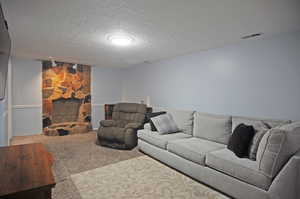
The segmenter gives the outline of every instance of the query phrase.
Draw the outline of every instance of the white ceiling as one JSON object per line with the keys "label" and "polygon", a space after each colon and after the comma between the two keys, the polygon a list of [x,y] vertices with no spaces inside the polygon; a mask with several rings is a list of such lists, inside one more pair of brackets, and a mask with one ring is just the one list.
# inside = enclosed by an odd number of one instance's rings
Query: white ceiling
{"label": "white ceiling", "polygon": [[[109,67],[124,67],[148,61],[154,61],[198,51],[222,46],[240,41],[241,36],[259,32],[263,32],[264,36],[286,32],[300,30],[300,0],[1,0],[6,17],[8,22],[13,43],[12,51],[15,56],[36,59],[47,59],[51,56],[60,61],[76,62]],[[121,30],[132,34],[136,40],[135,46],[121,48],[109,45],[106,39],[107,34],[115,32]]]}

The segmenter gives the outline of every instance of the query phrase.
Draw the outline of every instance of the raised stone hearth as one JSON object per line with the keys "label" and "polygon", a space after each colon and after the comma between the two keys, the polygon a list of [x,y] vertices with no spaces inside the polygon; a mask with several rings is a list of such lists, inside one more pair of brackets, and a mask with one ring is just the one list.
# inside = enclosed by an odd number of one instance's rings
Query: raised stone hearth
{"label": "raised stone hearth", "polygon": [[91,106],[90,83],[90,66],[83,65],[79,65],[74,70],[73,64],[67,63],[57,63],[57,67],[52,67],[52,63],[44,60],[43,65],[43,131],[45,135],[59,135],[61,136],[71,134],[86,133],[92,129],[91,123]]}
{"label": "raised stone hearth", "polygon": [[67,122],[63,123],[60,123],[51,125],[48,127],[44,128],[44,134],[50,136],[62,136],[71,134],[75,134],[86,133],[90,131],[91,131],[92,127],[90,123],[80,122]]}

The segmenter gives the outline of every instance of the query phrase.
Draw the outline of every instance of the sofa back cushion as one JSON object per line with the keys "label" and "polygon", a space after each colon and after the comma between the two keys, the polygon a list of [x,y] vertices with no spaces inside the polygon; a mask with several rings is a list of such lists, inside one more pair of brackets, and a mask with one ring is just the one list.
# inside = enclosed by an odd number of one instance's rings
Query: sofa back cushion
{"label": "sofa back cushion", "polygon": [[270,130],[264,135],[259,145],[257,155],[257,159],[259,162],[259,170],[269,177],[275,177],[291,156],[295,154],[296,152],[300,150],[300,121],[284,125]]}
{"label": "sofa back cushion", "polygon": [[193,135],[196,137],[205,139],[213,141],[224,144],[227,144],[231,135],[231,127],[232,125],[231,116],[226,116],[218,115],[203,113],[196,112],[194,116],[195,117],[194,122],[194,126]]}
{"label": "sofa back cushion", "polygon": [[192,135],[193,129],[194,111],[179,110],[166,108],[154,108],[153,111],[165,111],[169,114],[173,116],[172,117],[180,130],[181,131],[184,133],[191,135]]}
{"label": "sofa back cushion", "polygon": [[289,120],[280,120],[266,119],[258,118],[246,117],[236,116],[232,116],[232,132],[239,124],[243,123],[247,125],[257,126],[262,124],[259,124],[262,122],[268,126],[269,128],[273,128],[277,126],[286,124],[292,122]]}

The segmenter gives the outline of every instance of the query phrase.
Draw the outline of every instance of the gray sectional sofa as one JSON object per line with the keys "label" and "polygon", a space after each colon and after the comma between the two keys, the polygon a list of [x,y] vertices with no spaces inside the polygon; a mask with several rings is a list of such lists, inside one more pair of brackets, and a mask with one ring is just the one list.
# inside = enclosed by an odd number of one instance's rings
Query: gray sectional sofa
{"label": "gray sectional sofa", "polygon": [[[261,152],[260,159],[255,161],[245,158],[239,158],[232,152],[226,148],[226,146],[233,130],[238,124],[243,123],[253,125],[257,122],[262,121],[273,127],[289,123],[291,121],[272,120],[268,120],[256,118],[252,118],[216,115],[196,112],[192,111],[185,111],[166,109],[162,109],[171,114],[182,132],[163,135],[153,132],[149,124],[145,124],[144,129],[138,131],[138,146],[140,150],[149,155],[197,180],[206,184],[234,198],[241,199],[300,199],[300,152],[294,153],[284,164],[284,166],[276,169],[277,165],[270,164],[274,162],[273,151],[282,146],[276,142],[280,139],[275,136],[264,141],[270,141],[269,147],[265,149],[265,153]],[[299,144],[297,142],[292,144]]]}

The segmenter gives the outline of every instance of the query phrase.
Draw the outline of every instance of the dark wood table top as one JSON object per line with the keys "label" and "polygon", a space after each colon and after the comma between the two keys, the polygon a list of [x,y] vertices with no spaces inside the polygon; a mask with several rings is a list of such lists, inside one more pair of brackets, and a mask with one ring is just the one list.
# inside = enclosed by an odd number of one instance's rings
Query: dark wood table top
{"label": "dark wood table top", "polygon": [[20,145],[5,147],[0,147],[0,196],[3,196],[20,192],[25,191],[37,189],[45,187],[55,187],[55,182],[54,177],[52,173],[53,156],[47,151],[43,145],[39,143],[31,144]]}

